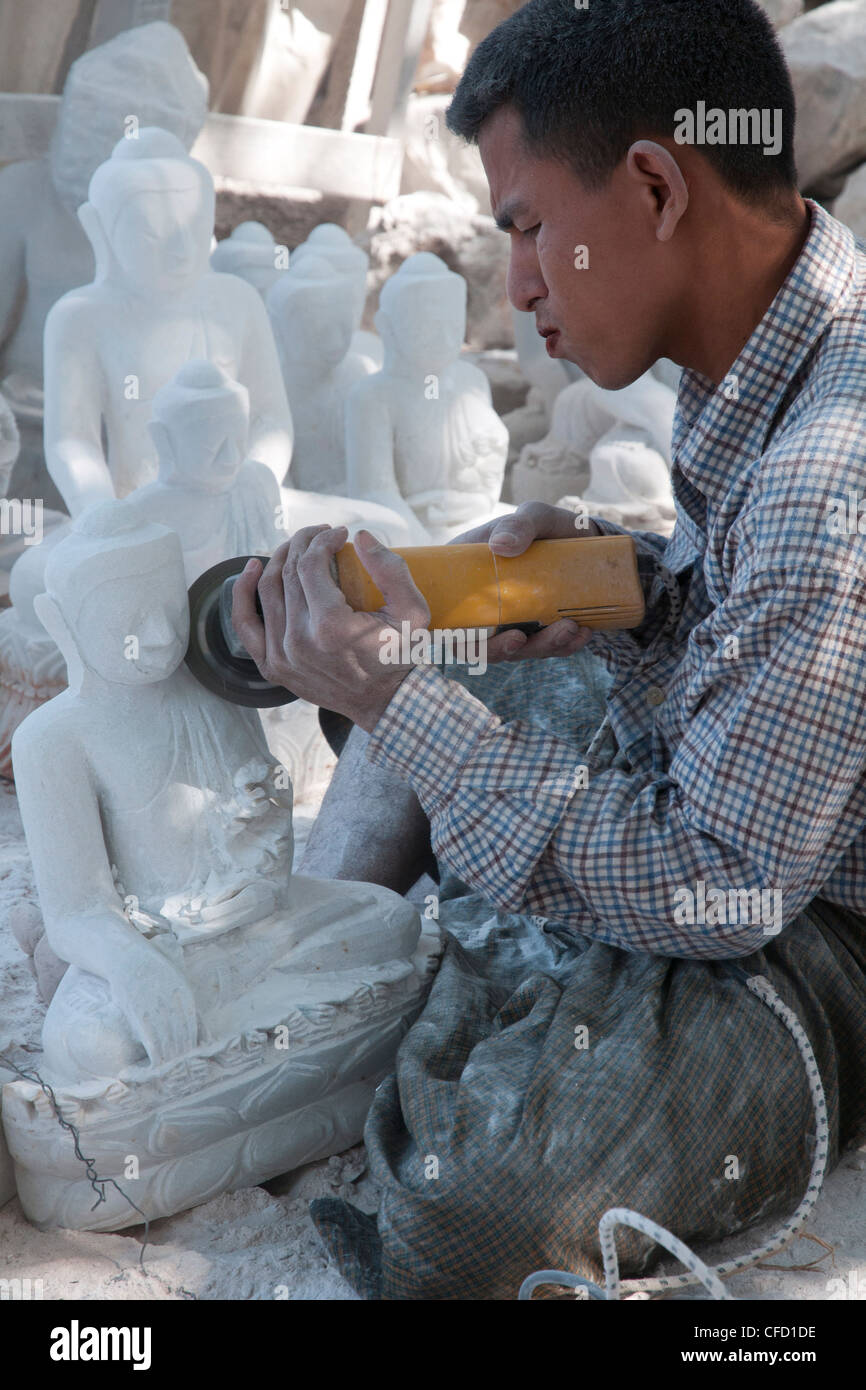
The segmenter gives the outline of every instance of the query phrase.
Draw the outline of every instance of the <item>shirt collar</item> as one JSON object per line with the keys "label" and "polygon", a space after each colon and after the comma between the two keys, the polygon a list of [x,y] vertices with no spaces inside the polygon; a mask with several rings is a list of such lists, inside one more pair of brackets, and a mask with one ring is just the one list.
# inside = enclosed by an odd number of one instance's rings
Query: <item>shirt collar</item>
{"label": "shirt collar", "polygon": [[[719,451],[729,447],[732,459],[753,451],[757,442],[763,442],[791,380],[828,327],[851,290],[857,270],[856,240],[853,233],[812,200],[805,200],[812,218],[809,233],[799,256],[764,317],[753,332],[722,383],[718,386],[697,371],[683,369],[673,427],[673,455],[685,475],[708,495],[727,493],[731,472],[720,467]],[[702,466],[702,440],[715,448],[715,466],[708,473]]]}

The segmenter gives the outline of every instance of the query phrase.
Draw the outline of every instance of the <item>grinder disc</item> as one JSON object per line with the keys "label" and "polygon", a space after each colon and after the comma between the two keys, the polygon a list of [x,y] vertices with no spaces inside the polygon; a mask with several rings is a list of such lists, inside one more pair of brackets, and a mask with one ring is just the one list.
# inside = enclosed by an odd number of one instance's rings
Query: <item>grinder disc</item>
{"label": "grinder disc", "polygon": [[[250,558],[257,558],[267,565],[270,556],[235,556],[210,568],[196,580],[189,589],[190,635],[185,660],[190,671],[203,686],[224,700],[247,707],[270,708],[291,702],[298,698],[283,686],[273,684],[265,680],[250,657],[232,650],[226,638],[221,617],[221,592],[225,580],[236,577],[243,569]],[[260,603],[257,595],[257,610],[261,613]],[[237,649],[240,645],[235,637],[233,644]]]}

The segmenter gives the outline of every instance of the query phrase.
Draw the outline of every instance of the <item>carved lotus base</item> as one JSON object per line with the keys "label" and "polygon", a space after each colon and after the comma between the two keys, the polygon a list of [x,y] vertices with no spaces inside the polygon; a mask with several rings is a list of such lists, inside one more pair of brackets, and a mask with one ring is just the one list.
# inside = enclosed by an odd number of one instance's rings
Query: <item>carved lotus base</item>
{"label": "carved lotus base", "polygon": [[[208,1045],[162,1068],[132,1067],[122,1077],[55,1090],[62,1116],[78,1130],[80,1150],[106,1185],[100,1203],[81,1160],[75,1157],[73,1134],[60,1126],[48,1095],[38,1084],[18,1079],[3,1088],[2,1124],[14,1163],[20,1201],[26,1217],[40,1228],[115,1230],[182,1211],[220,1194],[255,1184],[350,1147],[360,1139],[374,1089],[392,1068],[398,1045],[423,1004],[442,944],[434,923],[426,921],[414,958],[316,976],[316,1003],[288,1009],[281,1024]],[[299,980],[298,998],[309,1001],[308,981]]]}

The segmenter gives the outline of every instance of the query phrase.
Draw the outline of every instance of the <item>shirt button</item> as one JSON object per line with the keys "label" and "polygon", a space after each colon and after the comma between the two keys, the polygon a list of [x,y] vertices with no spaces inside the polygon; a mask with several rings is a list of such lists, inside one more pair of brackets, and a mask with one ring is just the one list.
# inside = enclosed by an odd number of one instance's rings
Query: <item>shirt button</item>
{"label": "shirt button", "polygon": [[646,698],[648,705],[652,707],[657,707],[664,703],[666,697],[666,693],[664,689],[658,686],[652,686],[648,689]]}

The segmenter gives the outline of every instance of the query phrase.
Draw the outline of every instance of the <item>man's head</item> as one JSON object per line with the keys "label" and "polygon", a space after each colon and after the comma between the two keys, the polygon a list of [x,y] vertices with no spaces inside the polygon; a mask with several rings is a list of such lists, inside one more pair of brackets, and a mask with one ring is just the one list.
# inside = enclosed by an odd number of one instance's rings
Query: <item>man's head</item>
{"label": "man's head", "polygon": [[802,219],[793,155],[794,103],[789,75],[769,20],[755,0],[589,0],[585,9],[571,0],[532,0],[491,33],[474,52],[447,115],[452,131],[478,143],[490,186],[494,216],[513,238],[508,294],[516,308],[534,311],[551,355],[575,361],[599,384],[613,389],[631,382],[662,355],[681,361],[686,317],[693,310],[695,283],[723,270],[727,233],[742,242],[765,228],[771,241]]}

